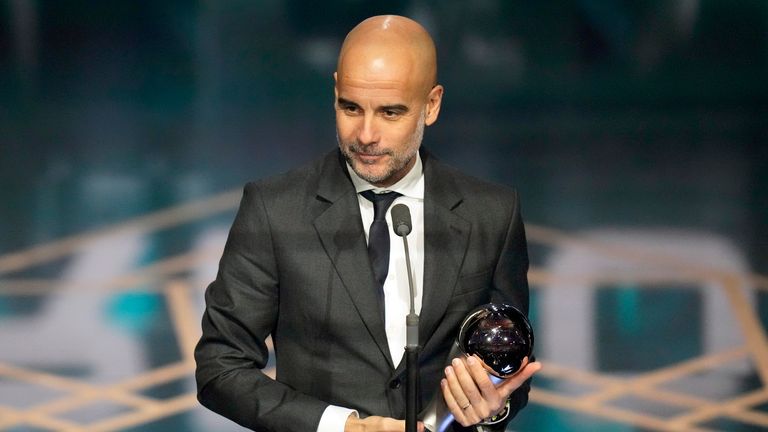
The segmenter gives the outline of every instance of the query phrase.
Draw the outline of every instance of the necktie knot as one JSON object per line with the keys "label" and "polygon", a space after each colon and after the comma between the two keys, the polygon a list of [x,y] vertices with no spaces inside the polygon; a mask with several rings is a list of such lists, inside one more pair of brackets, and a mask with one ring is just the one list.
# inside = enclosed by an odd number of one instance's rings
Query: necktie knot
{"label": "necktie knot", "polygon": [[383,295],[383,286],[388,273],[390,241],[389,234],[389,229],[385,217],[387,210],[392,203],[400,194],[396,192],[392,192],[377,194],[370,190],[361,192],[362,196],[372,202],[374,206],[374,219],[371,224],[369,230],[369,237],[368,250],[375,279],[380,289],[380,295]]}
{"label": "necktie knot", "polygon": [[369,190],[361,192],[362,196],[373,203],[374,207],[374,221],[384,220],[387,209],[389,208],[394,200],[402,194],[395,192],[389,192],[377,194],[372,190]]}

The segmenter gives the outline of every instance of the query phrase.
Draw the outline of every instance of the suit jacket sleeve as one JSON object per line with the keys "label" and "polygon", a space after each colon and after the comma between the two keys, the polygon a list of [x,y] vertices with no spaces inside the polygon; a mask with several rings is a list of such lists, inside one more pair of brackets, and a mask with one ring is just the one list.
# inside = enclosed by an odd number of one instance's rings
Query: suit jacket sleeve
{"label": "suit jacket sleeve", "polygon": [[[507,302],[520,308],[527,316],[529,305],[529,291],[527,277],[529,265],[525,232],[520,210],[519,197],[515,191],[514,198],[514,207],[498,263],[494,273],[494,291],[491,296],[493,302]],[[510,413],[506,420],[511,420],[520,410],[526,406],[530,389],[530,380],[528,380],[510,396]],[[503,431],[508,423],[502,423],[492,426],[484,426],[483,429],[489,431]]]}
{"label": "suit jacket sleeve", "polygon": [[202,336],[195,350],[198,399],[204,406],[248,428],[259,431],[314,431],[322,414],[328,404],[297,391],[265,375],[263,371],[267,364],[269,352],[265,340],[275,327],[278,313],[279,275],[273,251],[273,234],[258,187],[250,183],[246,188],[236,217],[229,234],[216,279],[205,291],[206,308],[202,321]]}

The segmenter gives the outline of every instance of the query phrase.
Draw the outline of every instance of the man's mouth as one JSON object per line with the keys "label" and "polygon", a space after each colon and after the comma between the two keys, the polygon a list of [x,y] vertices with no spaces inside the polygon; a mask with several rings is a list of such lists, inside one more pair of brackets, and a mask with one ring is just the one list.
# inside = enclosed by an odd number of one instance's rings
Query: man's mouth
{"label": "man's mouth", "polygon": [[359,160],[365,164],[371,164],[375,163],[379,160],[385,155],[383,154],[372,154],[360,153],[356,153],[358,157]]}
{"label": "man's mouth", "polygon": [[382,158],[388,154],[387,152],[371,152],[363,151],[357,148],[352,147],[351,151],[357,156],[360,161],[366,164],[371,164],[375,163]]}

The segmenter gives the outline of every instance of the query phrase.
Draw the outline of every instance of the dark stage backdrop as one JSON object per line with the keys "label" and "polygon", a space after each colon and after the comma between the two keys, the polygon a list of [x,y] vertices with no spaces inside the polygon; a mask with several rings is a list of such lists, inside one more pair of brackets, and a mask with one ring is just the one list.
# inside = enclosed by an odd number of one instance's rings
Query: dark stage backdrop
{"label": "dark stage backdrop", "polygon": [[[345,33],[365,16],[386,13],[404,14],[422,22],[434,36],[439,52],[439,80],[446,90],[440,119],[425,132],[425,143],[438,157],[470,173],[519,188],[525,218],[532,228],[531,256],[535,268],[552,271],[584,264],[548,242],[562,232],[598,240],[613,239],[633,245],[652,243],[662,252],[691,257],[690,261],[760,274],[768,272],[768,3],[763,0],[650,0],[640,1],[554,0],[408,1],[372,2],[356,0],[168,1],[0,0],[0,256],[239,188],[244,182],[278,173],[309,160],[335,146],[332,76],[338,49]],[[597,365],[602,372],[632,373],[660,366],[657,342],[667,346],[667,364],[708,351],[703,322],[707,302],[684,282],[671,291],[638,290],[630,283],[595,296],[590,304],[600,311],[594,328],[622,331],[595,334],[595,340],[607,343],[578,365]],[[143,263],[187,249],[200,226],[186,226],[155,240]],[[45,300],[0,296],[0,321],[41,314]],[[64,257],[26,273],[12,272],[4,277],[58,278],[68,262]],[[549,301],[535,289],[532,312],[544,334],[559,334],[546,325]],[[162,364],[163,342],[149,337],[150,364]],[[545,346],[557,347],[556,337],[543,336],[542,354],[555,363],[563,356]],[[768,307],[764,288],[750,297],[765,321]],[[530,411],[529,427],[548,415],[541,402]],[[737,378],[739,388],[750,388],[759,379],[751,372]],[[234,208],[214,221],[224,228],[231,222]],[[542,273],[534,273],[534,287],[547,285]],[[644,320],[643,310],[654,309],[656,320]],[[579,431],[572,423],[552,426]],[[575,315],[589,314],[575,305]]]}
{"label": "dark stage backdrop", "polygon": [[[446,2],[398,1],[386,3],[355,1],[64,1],[2,1],[0,9],[0,157],[2,168],[0,251],[5,252],[283,171],[334,146],[331,76],[339,44],[346,31],[365,16],[389,12],[416,17],[433,33],[439,49],[440,82],[446,86],[445,105],[439,123],[426,131],[426,144],[443,159],[479,175],[516,186],[522,191],[527,219],[566,229],[608,225],[654,225],[694,227],[718,232],[748,244],[755,266],[768,271],[766,238],[768,175],[765,171],[768,101],[768,5],[764,1],[678,1],[602,2],[585,0]],[[87,197],[59,199],[64,191],[85,188],[92,177],[133,187],[127,194],[150,194],[149,199],[128,196],[93,213]]]}

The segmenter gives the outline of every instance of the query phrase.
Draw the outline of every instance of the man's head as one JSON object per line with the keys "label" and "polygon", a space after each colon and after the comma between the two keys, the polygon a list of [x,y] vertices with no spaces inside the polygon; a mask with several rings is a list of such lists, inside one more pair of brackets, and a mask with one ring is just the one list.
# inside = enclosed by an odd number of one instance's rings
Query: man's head
{"label": "man's head", "polygon": [[439,113],[443,89],[436,81],[436,55],[433,41],[424,28],[413,20],[398,16],[376,16],[361,22],[347,35],[340,52],[335,79],[335,100],[337,135],[341,151],[356,173],[370,183],[383,187],[390,186],[402,178],[412,167],[422,139],[424,126],[435,122]]}

